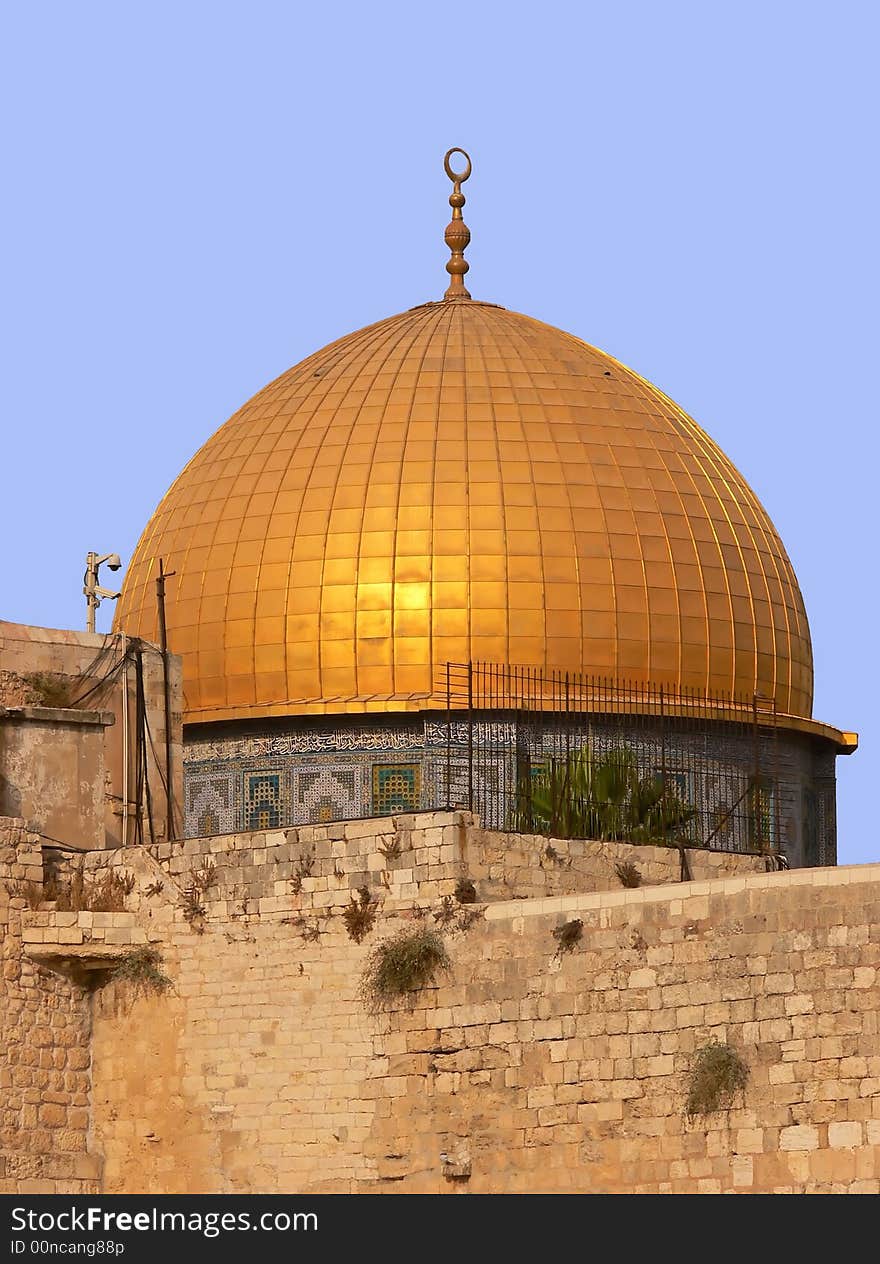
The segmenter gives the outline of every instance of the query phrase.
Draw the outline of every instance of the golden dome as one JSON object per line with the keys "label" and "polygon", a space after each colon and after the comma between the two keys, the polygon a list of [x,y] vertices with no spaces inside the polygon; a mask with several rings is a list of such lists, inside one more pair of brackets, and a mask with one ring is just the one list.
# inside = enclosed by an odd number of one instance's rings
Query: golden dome
{"label": "golden dome", "polygon": [[160,556],[175,575],[167,585],[169,646],[183,655],[187,722],[348,711],[416,710],[427,706],[446,661],[482,660],[570,670],[688,689],[764,693],[785,713],[808,718],[812,699],[811,645],[801,593],[779,536],[748,484],[710,438],[664,394],[610,357],[566,333],[495,305],[459,300],[423,305],[342,338],[288,371],[248,401],[196,454],[165,496],[139,542],[124,584],[115,626],[156,639],[155,577]]}

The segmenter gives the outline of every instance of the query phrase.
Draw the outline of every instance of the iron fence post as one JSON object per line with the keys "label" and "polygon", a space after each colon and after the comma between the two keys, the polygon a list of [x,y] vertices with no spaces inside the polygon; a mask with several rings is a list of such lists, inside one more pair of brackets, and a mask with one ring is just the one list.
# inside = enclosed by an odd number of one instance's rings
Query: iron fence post
{"label": "iron fence post", "polygon": [[450,675],[451,665],[447,661],[446,668],[446,725],[447,729],[446,738],[446,805],[447,811],[451,806],[451,747],[452,743],[451,724],[451,682]]}
{"label": "iron fence post", "polygon": [[473,762],[474,754],[473,731],[473,663],[469,660],[468,665],[468,767],[468,811],[473,813]]}
{"label": "iron fence post", "polygon": [[754,742],[752,811],[756,832],[757,850],[763,852],[763,838],[762,803],[760,778],[761,772],[757,693],[755,693],[752,700],[753,716],[753,738]]}

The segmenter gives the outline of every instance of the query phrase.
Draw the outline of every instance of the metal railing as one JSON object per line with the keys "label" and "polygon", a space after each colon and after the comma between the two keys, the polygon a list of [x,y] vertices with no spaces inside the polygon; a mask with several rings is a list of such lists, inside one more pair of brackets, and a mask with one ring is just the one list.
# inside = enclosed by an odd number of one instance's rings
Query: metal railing
{"label": "metal railing", "polygon": [[778,732],[774,700],[668,688],[606,678],[486,663],[448,664],[436,690],[446,699],[444,764],[439,779],[446,805],[477,811],[486,827],[558,837],[611,839],[774,855],[781,853]]}

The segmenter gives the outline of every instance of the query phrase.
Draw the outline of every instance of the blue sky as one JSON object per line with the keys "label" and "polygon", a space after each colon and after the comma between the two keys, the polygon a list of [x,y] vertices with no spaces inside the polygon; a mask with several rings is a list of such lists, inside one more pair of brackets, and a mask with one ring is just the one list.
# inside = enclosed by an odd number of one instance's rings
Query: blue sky
{"label": "blue sky", "polygon": [[90,548],[129,555],[155,504],[193,451],[253,392],[314,349],[363,324],[443,294],[448,185],[440,161],[451,144],[471,151],[475,173],[467,186],[471,293],[559,325],[612,353],[668,392],[707,429],[749,479],[779,529],[801,581],[814,638],[817,718],[862,733],[861,752],[838,763],[841,860],[880,860],[872,789],[877,780],[876,395],[873,380],[878,334],[876,6],[866,3],[561,3],[446,6],[265,3],[66,3],[6,5],[0,29],[0,102],[4,124],[2,339],[5,575],[0,616],[50,626],[81,626],[83,554]]}

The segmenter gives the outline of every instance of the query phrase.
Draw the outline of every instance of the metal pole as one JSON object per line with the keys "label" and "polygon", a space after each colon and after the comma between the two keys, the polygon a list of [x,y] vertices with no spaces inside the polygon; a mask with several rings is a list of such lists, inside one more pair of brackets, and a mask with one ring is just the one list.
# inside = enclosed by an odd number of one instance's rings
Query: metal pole
{"label": "metal pole", "polygon": [[667,776],[666,759],[665,705],[664,690],[662,684],[659,689],[659,705],[661,748],[661,778],[662,792],[665,800],[666,794]]}
{"label": "metal pole", "polygon": [[135,764],[136,774],[135,797],[135,841],[139,846],[144,844],[143,821],[143,810],[146,791],[148,786],[145,748],[146,738],[144,722],[144,707],[142,650],[140,641],[136,641],[134,656],[136,693],[135,702],[135,745],[136,753]]}
{"label": "metal pole", "polygon": [[126,635],[120,632],[121,639],[123,660],[122,677],[122,698],[121,702],[122,718],[122,823],[121,838],[122,848],[127,847],[128,843],[129,795],[129,748],[130,742],[128,708],[128,653]]}
{"label": "metal pole", "polygon": [[446,769],[446,803],[447,811],[451,806],[451,744],[452,740],[451,725],[451,695],[450,664],[447,660],[446,667]]}
{"label": "metal pole", "polygon": [[757,834],[757,846],[759,851],[763,851],[763,823],[761,819],[761,813],[762,803],[760,781],[760,738],[759,731],[757,693],[753,697],[754,766],[753,777],[753,813]]}
{"label": "metal pole", "polygon": [[99,603],[96,593],[98,578],[97,560],[98,554],[90,550],[87,554],[87,566],[84,584],[84,591],[87,598],[87,631],[93,634],[96,630],[96,610]]}
{"label": "metal pole", "polygon": [[116,600],[121,594],[102,587],[98,582],[100,566],[106,562],[111,570],[115,571],[121,569],[121,561],[118,554],[112,553],[100,556],[94,551],[88,551],[86,558],[86,569],[83,580],[83,592],[87,600],[87,631],[93,634],[96,630],[95,612],[103,599]]}
{"label": "metal pole", "polygon": [[776,702],[774,697],[772,711],[773,733],[773,763],[774,767],[773,778],[774,834],[771,850],[777,853],[782,853],[781,825],[780,814],[781,807],[780,800],[781,795],[779,773],[779,758],[777,717]]}
{"label": "metal pole", "polygon": [[174,828],[172,786],[171,723],[171,709],[165,602],[165,580],[176,573],[164,571],[163,558],[159,558],[159,573],[156,579],[156,583],[160,644],[163,667],[165,737],[166,803],[166,839],[169,841],[175,838]]}
{"label": "metal pole", "polygon": [[469,660],[468,665],[468,811],[473,813],[473,663]]}

